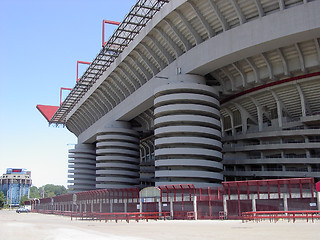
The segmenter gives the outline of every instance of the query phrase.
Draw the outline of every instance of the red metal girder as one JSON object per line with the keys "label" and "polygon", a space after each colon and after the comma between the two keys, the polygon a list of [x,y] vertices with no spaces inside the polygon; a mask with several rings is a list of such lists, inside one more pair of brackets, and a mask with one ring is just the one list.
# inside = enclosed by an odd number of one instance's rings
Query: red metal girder
{"label": "red metal girder", "polygon": [[314,73],[306,74],[289,78],[274,82],[269,83],[267,84],[252,88],[239,93],[233,95],[227,98],[220,102],[222,104],[223,104],[231,100],[244,95],[266,88],[277,85],[285,83],[302,79],[320,75],[320,72],[316,72]]}
{"label": "red metal girder", "polygon": [[60,107],[62,104],[62,91],[64,90],[71,91],[72,89],[73,88],[69,88],[61,87],[60,90]]}
{"label": "red metal girder", "polygon": [[78,61],[77,62],[77,70],[76,74],[77,74],[76,78],[76,82],[80,81],[79,80],[79,64],[85,64],[90,65],[91,63],[92,62]]}
{"label": "red metal girder", "polygon": [[59,108],[59,106],[42,105],[39,105],[39,103],[36,107],[39,111],[46,119],[48,121],[50,121],[56,112]]}
{"label": "red metal girder", "polygon": [[105,24],[118,25],[120,25],[120,22],[113,21],[109,20],[103,20],[102,29],[102,47],[104,47],[106,43],[105,38]]}

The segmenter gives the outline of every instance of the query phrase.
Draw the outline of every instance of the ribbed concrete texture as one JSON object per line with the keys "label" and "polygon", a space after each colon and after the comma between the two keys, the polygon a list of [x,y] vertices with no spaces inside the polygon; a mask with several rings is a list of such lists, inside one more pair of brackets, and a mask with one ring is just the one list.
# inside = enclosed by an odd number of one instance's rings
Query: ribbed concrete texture
{"label": "ribbed concrete texture", "polygon": [[108,125],[105,129],[100,132],[97,137],[96,150],[97,158],[96,156],[97,168],[96,188],[125,188],[139,185],[139,142],[138,133],[135,131],[130,129],[130,125],[128,123],[119,121]]}
{"label": "ribbed concrete texture", "polygon": [[69,164],[70,162],[68,173],[70,173],[73,175],[69,175],[70,181],[69,179],[68,183],[73,183],[73,191],[76,192],[90,190],[95,189],[96,168],[95,153],[95,146],[92,144],[77,144],[74,149],[69,150]]}
{"label": "ribbed concrete texture", "polygon": [[205,187],[209,186],[213,187],[219,184],[223,178],[221,160],[222,156],[221,151],[221,141],[219,103],[217,99],[217,92],[211,87],[201,84],[205,81],[197,76],[190,76],[186,75],[181,78],[181,81],[174,82],[156,89],[154,104],[155,108],[154,112],[155,122],[155,147],[156,169],[155,173],[156,185],[192,183],[197,187]]}

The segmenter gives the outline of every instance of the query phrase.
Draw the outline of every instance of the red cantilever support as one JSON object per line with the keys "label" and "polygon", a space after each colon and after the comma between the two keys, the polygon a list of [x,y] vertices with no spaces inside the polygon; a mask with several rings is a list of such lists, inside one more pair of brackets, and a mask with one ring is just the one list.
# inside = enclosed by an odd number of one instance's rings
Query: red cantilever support
{"label": "red cantilever support", "polygon": [[106,43],[105,38],[105,24],[118,25],[120,25],[120,22],[113,21],[107,20],[103,20],[102,33],[102,47],[104,47]]}
{"label": "red cantilever support", "polygon": [[77,75],[76,82],[80,81],[79,80],[79,64],[86,64],[90,65],[91,63],[92,62],[78,61],[77,62]]}
{"label": "red cantilever support", "polygon": [[71,91],[73,89],[71,88],[67,88],[61,87],[60,90],[60,107],[62,103],[62,92],[63,90],[67,90]]}

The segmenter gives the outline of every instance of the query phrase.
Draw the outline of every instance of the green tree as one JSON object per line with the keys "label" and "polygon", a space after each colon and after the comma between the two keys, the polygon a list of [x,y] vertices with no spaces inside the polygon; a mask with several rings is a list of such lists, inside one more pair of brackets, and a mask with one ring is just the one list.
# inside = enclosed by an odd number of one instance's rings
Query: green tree
{"label": "green tree", "polygon": [[35,186],[32,186],[30,189],[30,199],[39,198],[37,199],[41,198],[40,190]]}
{"label": "green tree", "polygon": [[43,187],[44,194],[44,197],[52,197],[65,194],[67,193],[67,189],[63,186],[50,184],[46,184],[45,186],[41,187],[41,191]]}
{"label": "green tree", "polygon": [[29,200],[28,196],[27,195],[23,195],[20,200],[20,204],[19,202],[20,206],[24,206],[25,205],[24,202]]}
{"label": "green tree", "polygon": [[0,207],[1,209],[4,205],[5,201],[5,196],[3,192],[1,190],[0,192]]}

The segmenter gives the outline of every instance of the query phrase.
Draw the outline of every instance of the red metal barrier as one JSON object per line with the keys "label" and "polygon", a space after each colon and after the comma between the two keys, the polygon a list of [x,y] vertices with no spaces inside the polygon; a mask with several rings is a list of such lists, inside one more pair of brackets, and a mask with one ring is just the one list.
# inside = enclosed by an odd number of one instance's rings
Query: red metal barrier
{"label": "red metal barrier", "polygon": [[81,212],[83,213],[77,212],[68,211],[46,210],[34,210],[31,212],[35,212],[43,214],[51,214],[71,217],[71,220],[76,219],[86,220],[109,221],[120,221],[124,220],[129,223],[130,220],[134,220],[138,222],[140,221],[138,220],[146,220],[148,223],[148,220],[164,220],[169,219],[170,215],[170,212],[146,212],[142,213],[138,212],[123,213],[125,212],[117,213],[109,213],[87,212]]}
{"label": "red metal barrier", "polygon": [[280,219],[288,219],[288,221],[293,220],[294,223],[297,219],[306,219],[307,223],[308,222],[310,218],[314,223],[314,219],[320,220],[320,211],[306,210],[304,211],[265,211],[247,212],[243,212],[242,215],[242,221],[255,221],[268,220],[268,218],[270,222],[276,222]]}

